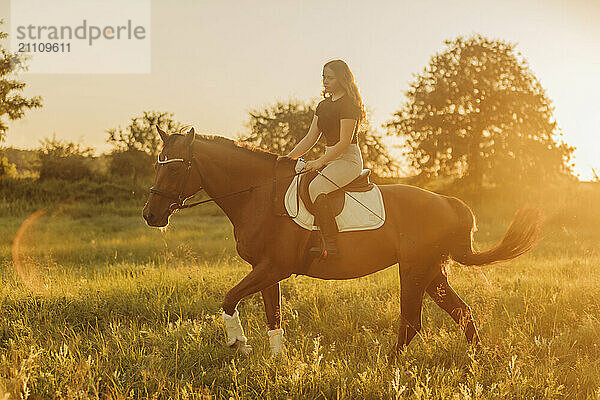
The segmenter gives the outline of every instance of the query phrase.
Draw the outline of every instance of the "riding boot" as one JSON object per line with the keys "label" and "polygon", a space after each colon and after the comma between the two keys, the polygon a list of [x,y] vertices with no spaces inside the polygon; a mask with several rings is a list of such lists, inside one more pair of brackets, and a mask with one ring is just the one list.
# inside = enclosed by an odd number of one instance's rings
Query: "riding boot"
{"label": "riding boot", "polygon": [[321,260],[328,259],[339,259],[340,255],[337,243],[338,226],[332,211],[329,205],[327,194],[319,194],[314,202],[315,223],[320,227],[322,242],[323,246],[323,250],[314,247],[310,249],[310,252],[315,253],[321,253]]}

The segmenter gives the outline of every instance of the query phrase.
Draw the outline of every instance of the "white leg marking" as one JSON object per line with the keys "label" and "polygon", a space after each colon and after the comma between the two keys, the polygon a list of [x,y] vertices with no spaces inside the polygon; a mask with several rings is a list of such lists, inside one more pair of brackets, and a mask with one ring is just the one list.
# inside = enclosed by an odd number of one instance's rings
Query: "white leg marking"
{"label": "white leg marking", "polygon": [[225,323],[227,338],[227,346],[232,347],[238,347],[242,353],[247,354],[251,352],[252,348],[251,346],[247,344],[247,338],[245,335],[239,319],[239,314],[237,308],[232,316],[230,316],[223,311],[222,315]]}
{"label": "white leg marking", "polygon": [[270,351],[272,356],[278,355],[283,353],[284,348],[283,344],[284,340],[283,334],[284,332],[282,328],[271,330],[268,331]]}

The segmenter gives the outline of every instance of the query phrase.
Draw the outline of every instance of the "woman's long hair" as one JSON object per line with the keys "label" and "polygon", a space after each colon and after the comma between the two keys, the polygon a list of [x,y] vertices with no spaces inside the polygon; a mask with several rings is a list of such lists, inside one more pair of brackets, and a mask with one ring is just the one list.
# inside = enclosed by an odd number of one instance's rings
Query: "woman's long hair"
{"label": "woman's long hair", "polygon": [[[351,98],[354,103],[360,107],[361,113],[360,119],[357,123],[360,125],[365,119],[366,115],[363,103],[357,86],[354,81],[354,77],[347,64],[342,59],[336,59],[329,61],[323,66],[323,70],[327,67],[333,71],[337,80],[345,90],[347,95]],[[325,98],[330,96],[326,96],[326,92],[323,87],[322,96]]]}

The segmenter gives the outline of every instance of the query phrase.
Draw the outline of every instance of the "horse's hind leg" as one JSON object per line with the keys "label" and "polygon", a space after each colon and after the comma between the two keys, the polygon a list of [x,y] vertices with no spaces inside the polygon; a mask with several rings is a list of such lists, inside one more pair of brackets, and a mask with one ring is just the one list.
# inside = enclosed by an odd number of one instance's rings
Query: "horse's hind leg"
{"label": "horse's hind leg", "polygon": [[448,282],[447,277],[441,273],[435,277],[426,290],[429,295],[434,301],[439,306],[448,313],[464,332],[469,342],[475,345],[479,345],[480,340],[472,316],[471,309],[457,294],[451,287]]}
{"label": "horse's hind leg", "polygon": [[423,296],[426,288],[429,283],[427,268],[421,268],[410,265],[404,266],[400,264],[401,295],[400,300],[401,316],[398,340],[393,350],[390,354],[390,358],[393,359],[397,356],[397,353],[406,347],[414,337],[421,329],[421,316]]}
{"label": "horse's hind leg", "polygon": [[268,332],[270,349],[272,355],[276,355],[282,353],[283,349],[283,330],[281,327],[280,291],[280,285],[278,283],[270,287],[261,291],[263,299],[269,330]]}

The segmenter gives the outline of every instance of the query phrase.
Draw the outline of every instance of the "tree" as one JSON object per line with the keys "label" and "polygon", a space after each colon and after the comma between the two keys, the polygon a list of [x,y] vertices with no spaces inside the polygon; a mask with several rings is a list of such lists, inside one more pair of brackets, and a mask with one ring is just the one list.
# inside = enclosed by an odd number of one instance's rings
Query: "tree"
{"label": "tree", "polygon": [[134,117],[124,129],[120,127],[107,130],[108,136],[107,142],[113,145],[114,149],[111,153],[110,170],[112,174],[122,176],[130,176],[135,186],[137,182],[137,178],[141,175],[146,175],[152,172],[152,165],[158,154],[162,142],[154,126],[159,125],[165,131],[172,133],[181,130],[181,124],[173,119],[174,114],[166,112],[150,111],[144,111],[142,116]]}
{"label": "tree", "polygon": [[423,179],[444,178],[458,178],[457,183],[465,184],[476,192],[485,183],[494,186],[514,184],[519,185],[533,185],[554,181],[562,177],[573,178],[573,165],[569,163],[574,148],[557,142],[557,137],[562,135],[554,118],[550,99],[520,53],[515,53],[515,44],[499,40],[490,40],[478,34],[445,42],[446,48],[432,57],[428,65],[415,78],[406,94],[408,100],[386,125],[405,140],[407,158]]}
{"label": "tree", "polygon": [[[41,107],[41,97],[38,96],[30,98],[25,97],[21,94],[26,84],[13,78],[15,74],[26,69],[22,59],[17,53],[10,53],[0,45],[0,142],[4,141],[8,130],[8,126],[5,120],[5,115],[11,120],[16,120],[22,118],[27,109]],[[14,165],[8,162],[8,159],[0,152],[0,177],[16,176],[16,169]],[[8,37],[7,33],[0,31],[0,41]],[[0,19],[0,25],[5,21]]]}
{"label": "tree", "polygon": [[[279,101],[275,104],[262,110],[253,110],[249,112],[250,117],[247,125],[249,133],[239,135],[239,139],[275,153],[283,155],[289,153],[306,134],[313,119],[316,106],[293,100],[285,102]],[[362,152],[365,168],[371,168],[374,174],[381,176],[395,174],[400,168],[388,153],[381,139],[381,135],[377,134],[367,123],[361,123],[358,132],[358,142]],[[304,156],[308,158],[316,158],[324,152],[325,142],[322,137],[317,144]]]}
{"label": "tree", "polygon": [[109,163],[109,170],[112,175],[123,177],[131,177],[133,186],[135,187],[139,176],[148,176],[153,172],[153,168],[152,168],[155,158],[145,152],[135,149],[128,149],[130,150],[118,151],[114,151],[110,154]]}
{"label": "tree", "polygon": [[[15,74],[20,71],[26,70],[23,60],[17,53],[11,53],[0,46],[0,142],[4,140],[8,129],[5,117],[11,120],[16,120],[22,118],[26,110],[42,106],[41,97],[37,96],[29,98],[25,97],[21,94],[26,84],[14,78]],[[0,40],[4,39],[8,36],[7,33],[0,31]],[[5,23],[1,19],[0,24]]]}

